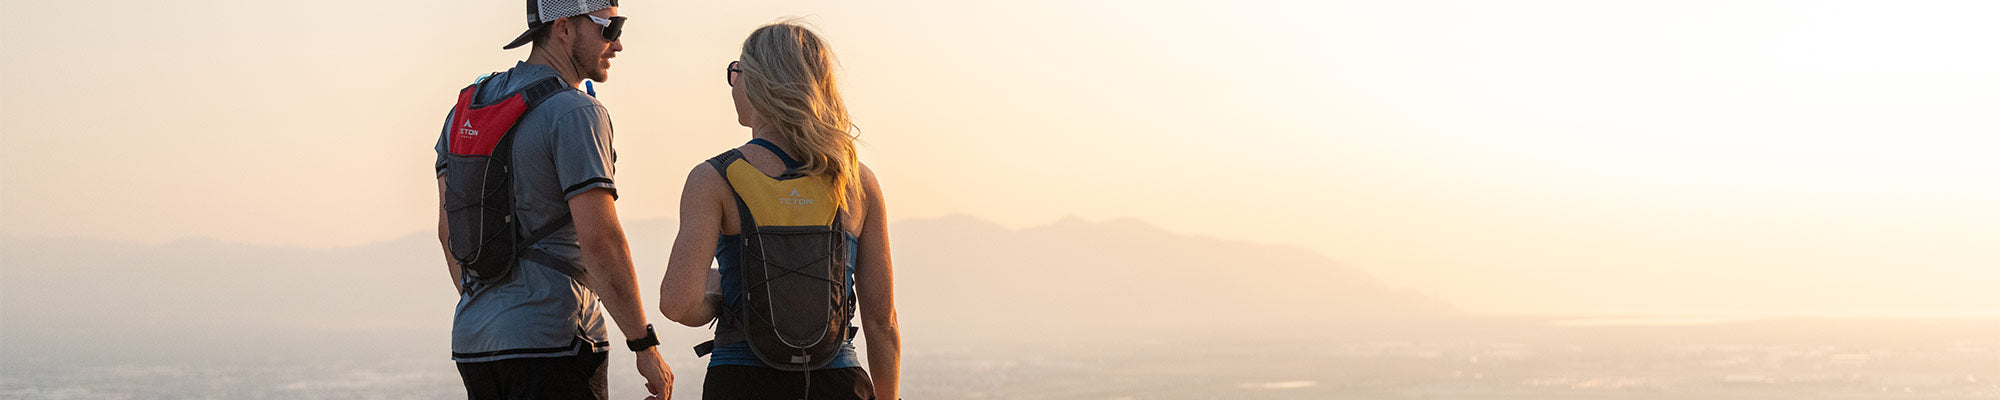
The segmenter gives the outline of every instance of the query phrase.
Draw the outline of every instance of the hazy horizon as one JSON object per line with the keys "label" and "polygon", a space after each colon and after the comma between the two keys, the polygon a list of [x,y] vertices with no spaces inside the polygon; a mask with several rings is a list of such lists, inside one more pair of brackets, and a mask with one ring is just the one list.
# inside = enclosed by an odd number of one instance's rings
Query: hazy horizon
{"label": "hazy horizon", "polygon": [[[904,335],[905,394],[929,398],[1419,398],[1524,399],[1589,392],[1604,398],[1727,398],[1800,399],[1899,390],[1936,400],[2000,395],[2000,318],[1827,318],[1496,316],[1468,313],[1294,246],[1224,240],[1172,232],[1135,219],[1071,220],[1017,230],[963,215],[897,221],[899,309]],[[446,352],[454,294],[437,264],[435,237],[419,234],[359,246],[311,249],[191,239],[153,245],[80,238],[29,238],[0,234],[0,352],[0,398],[230,397],[235,398],[446,398],[462,396]],[[679,375],[677,396],[698,397],[704,361],[686,350],[712,332],[670,324],[659,329],[664,355]],[[628,228],[641,281],[657,281],[676,225],[664,218],[630,221]],[[612,393],[622,397],[640,391],[636,372],[612,369]],[[629,353],[613,352],[611,365],[629,365]]]}
{"label": "hazy horizon", "polygon": [[[1879,310],[1860,308],[1835,308],[1768,311],[1723,308],[1703,309],[1608,311],[1499,312],[1482,312],[1447,301],[1454,306],[1472,311],[1472,315],[1569,318],[1586,323],[1628,323],[1636,325],[1695,325],[1793,317],[1856,318],[2000,318],[2000,309],[1955,309]],[[434,241],[434,231],[418,231],[373,242],[332,246],[296,246],[274,245],[212,237],[188,236],[152,241],[136,241],[78,236],[39,236],[0,231],[0,238],[69,240],[73,239],[106,241],[156,247],[178,244],[211,242],[223,244],[320,251],[361,248],[411,240]],[[969,220],[973,223],[1013,232],[1027,231],[1065,224],[1138,224],[1174,234],[1209,240],[1231,240],[1197,233],[1172,231],[1146,220],[1130,217],[1111,218],[1094,221],[1076,216],[1066,216],[1046,224],[1018,228],[1005,226],[993,221],[962,213],[952,213],[938,217],[904,218],[891,223],[892,228],[918,223],[927,223],[946,220]],[[669,216],[625,220],[627,227],[672,227],[675,220]],[[1434,292],[1425,287],[1424,282],[1400,282],[1387,286],[1394,289],[1411,291],[1429,296]],[[652,252],[665,250],[671,237],[651,243],[632,242],[636,251]],[[1311,250],[1295,244],[1271,241],[1243,241],[1249,243]],[[1341,263],[1346,266],[1371,275],[1368,268]],[[1340,258],[1322,254],[1315,255],[1340,263]],[[641,271],[661,267],[653,265],[639,265]],[[654,248],[638,248],[649,245]]]}

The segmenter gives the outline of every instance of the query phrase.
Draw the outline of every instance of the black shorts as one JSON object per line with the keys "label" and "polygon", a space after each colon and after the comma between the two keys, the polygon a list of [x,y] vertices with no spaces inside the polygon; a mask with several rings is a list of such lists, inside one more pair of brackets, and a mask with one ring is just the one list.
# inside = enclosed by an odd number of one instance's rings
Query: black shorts
{"label": "black shorts", "polygon": [[483,362],[456,364],[470,400],[560,399],[580,399],[603,400],[608,398],[606,369],[607,352],[593,352],[579,355],[548,358],[525,358]]}
{"label": "black shorts", "polygon": [[710,367],[705,378],[703,389],[703,399],[796,400],[802,397],[815,400],[869,400],[875,398],[871,380],[863,368],[855,367],[828,369],[812,371],[809,380],[806,372],[786,371],[763,367],[724,365]]}

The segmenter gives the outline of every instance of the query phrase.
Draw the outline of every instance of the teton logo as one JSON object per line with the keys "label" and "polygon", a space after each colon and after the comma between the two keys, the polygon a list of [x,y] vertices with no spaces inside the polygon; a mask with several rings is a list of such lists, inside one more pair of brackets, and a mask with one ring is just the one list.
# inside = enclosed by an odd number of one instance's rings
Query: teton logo
{"label": "teton logo", "polygon": [[813,200],[808,198],[803,198],[797,190],[796,188],[792,188],[788,197],[783,197],[779,198],[780,204],[791,205],[809,205],[813,204]]}
{"label": "teton logo", "polygon": [[476,130],[472,129],[473,128],[469,120],[464,122],[460,130],[459,129],[459,134],[463,136],[478,136],[480,133]]}

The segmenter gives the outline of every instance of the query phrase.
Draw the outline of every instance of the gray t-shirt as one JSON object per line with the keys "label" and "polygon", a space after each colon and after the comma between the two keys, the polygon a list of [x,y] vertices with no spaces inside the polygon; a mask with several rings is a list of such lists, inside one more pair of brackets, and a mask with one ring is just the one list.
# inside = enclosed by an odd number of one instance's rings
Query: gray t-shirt
{"label": "gray t-shirt", "polygon": [[[564,273],[523,259],[513,281],[497,285],[471,284],[457,304],[452,329],[453,360],[460,362],[479,362],[518,358],[551,357],[606,351],[609,345],[597,295]],[[569,197],[600,188],[617,195],[611,178],[616,155],[611,146],[612,126],[606,109],[590,96],[574,89],[556,93],[518,119],[513,148],[515,212],[522,223],[522,234],[546,224],[566,211]],[[544,78],[559,76],[550,66],[518,62],[514,68],[490,77],[491,82],[475,97],[478,103],[492,103]],[[573,223],[541,240],[533,247],[582,266],[581,251]],[[438,177],[444,174],[446,141],[452,119],[448,116],[436,147]]]}

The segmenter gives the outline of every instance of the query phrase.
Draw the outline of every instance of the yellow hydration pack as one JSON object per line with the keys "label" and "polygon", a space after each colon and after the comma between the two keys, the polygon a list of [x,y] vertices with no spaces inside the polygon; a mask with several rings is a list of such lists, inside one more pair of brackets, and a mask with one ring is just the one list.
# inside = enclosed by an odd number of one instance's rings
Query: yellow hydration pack
{"label": "yellow hydration pack", "polygon": [[843,213],[834,200],[833,180],[827,175],[796,174],[797,162],[768,142],[756,140],[787,162],[788,172],[778,177],[768,176],[751,165],[735,148],[708,161],[724,178],[733,191],[741,225],[741,234],[718,247],[718,254],[735,244],[737,290],[723,289],[726,298],[720,307],[715,340],[696,347],[697,354],[705,356],[715,347],[744,341],[763,363],[780,370],[807,371],[824,367],[838,356],[843,345],[859,331],[849,324],[855,309],[852,278],[853,252],[849,240],[852,236],[842,223]]}

